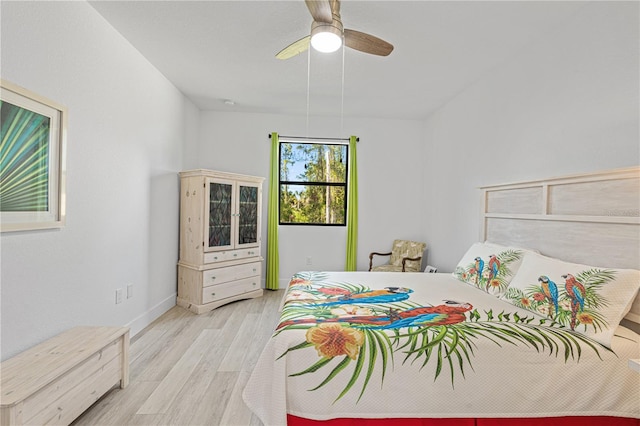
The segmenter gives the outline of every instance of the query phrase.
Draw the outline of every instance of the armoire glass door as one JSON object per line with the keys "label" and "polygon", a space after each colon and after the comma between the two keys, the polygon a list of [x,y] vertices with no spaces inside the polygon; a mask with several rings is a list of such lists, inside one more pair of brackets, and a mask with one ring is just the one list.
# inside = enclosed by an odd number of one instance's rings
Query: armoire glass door
{"label": "armoire glass door", "polygon": [[255,186],[250,186],[239,184],[238,199],[239,206],[238,237],[237,245],[254,244],[258,241],[258,188]]}
{"label": "armoire glass door", "polygon": [[232,228],[233,224],[232,209],[233,185],[231,183],[209,182],[209,215],[208,238],[208,247],[219,247],[232,246]]}

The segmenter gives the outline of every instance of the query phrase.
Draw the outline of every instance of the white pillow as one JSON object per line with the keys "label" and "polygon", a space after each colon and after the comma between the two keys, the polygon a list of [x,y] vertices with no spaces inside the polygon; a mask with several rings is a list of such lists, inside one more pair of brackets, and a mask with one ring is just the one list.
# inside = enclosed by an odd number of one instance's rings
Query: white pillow
{"label": "white pillow", "polygon": [[518,270],[525,252],[529,250],[499,245],[486,242],[483,243],[479,242],[472,245],[461,259],[453,272],[453,276],[464,282],[470,284],[498,297],[507,289],[511,280]]}
{"label": "white pillow", "polygon": [[564,326],[589,337],[608,347],[615,330],[624,316],[627,314],[640,287],[640,270],[604,268],[566,262],[534,253],[526,253],[518,272],[512,280],[502,299],[519,307],[528,309],[551,319]]}

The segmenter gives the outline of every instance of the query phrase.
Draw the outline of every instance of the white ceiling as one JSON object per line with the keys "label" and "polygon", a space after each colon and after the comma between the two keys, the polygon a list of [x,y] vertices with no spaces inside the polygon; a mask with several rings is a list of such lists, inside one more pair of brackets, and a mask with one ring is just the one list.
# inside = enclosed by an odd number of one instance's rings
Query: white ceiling
{"label": "white ceiling", "polygon": [[[344,53],[344,71],[341,51],[331,54],[305,53],[284,61],[275,58],[275,54],[290,43],[308,34],[312,20],[303,1],[177,1],[89,1],[92,6],[179,89],[201,109],[286,114],[306,114],[308,105],[310,114],[413,119],[422,119],[477,80],[506,61],[517,59],[519,53],[538,38],[549,36],[588,3],[572,1],[373,1],[343,0],[341,10],[344,27],[369,33],[392,43],[396,47],[389,57],[379,57],[348,49]],[[235,101],[233,107],[224,103],[225,99]]]}

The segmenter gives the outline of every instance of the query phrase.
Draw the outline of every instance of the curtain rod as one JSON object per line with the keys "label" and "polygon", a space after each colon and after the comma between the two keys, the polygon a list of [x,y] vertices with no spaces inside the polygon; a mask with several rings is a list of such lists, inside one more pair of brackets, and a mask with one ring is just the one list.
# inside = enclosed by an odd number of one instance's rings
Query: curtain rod
{"label": "curtain rod", "polygon": [[[346,141],[350,141],[350,138],[335,138],[313,137],[305,137],[289,136],[279,135],[279,138],[287,139],[300,140],[325,140]],[[272,135],[273,134],[268,134],[268,138],[271,139]],[[359,142],[359,137],[357,137],[355,142]]]}

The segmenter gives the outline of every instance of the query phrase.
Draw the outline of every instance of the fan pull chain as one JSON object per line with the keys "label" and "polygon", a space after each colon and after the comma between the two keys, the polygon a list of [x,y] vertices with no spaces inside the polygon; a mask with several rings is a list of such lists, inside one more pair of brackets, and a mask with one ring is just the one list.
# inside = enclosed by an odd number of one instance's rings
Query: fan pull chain
{"label": "fan pull chain", "polygon": [[344,98],[345,76],[345,49],[346,51],[345,44],[344,36],[343,34],[342,53],[342,72],[341,81],[341,102],[340,135],[344,134],[343,128],[344,120]]}
{"label": "fan pull chain", "polygon": [[307,96],[306,103],[307,101],[306,108],[306,136],[309,137],[309,123],[310,101],[310,78],[311,56],[311,48],[307,49],[308,54],[307,75]]}

